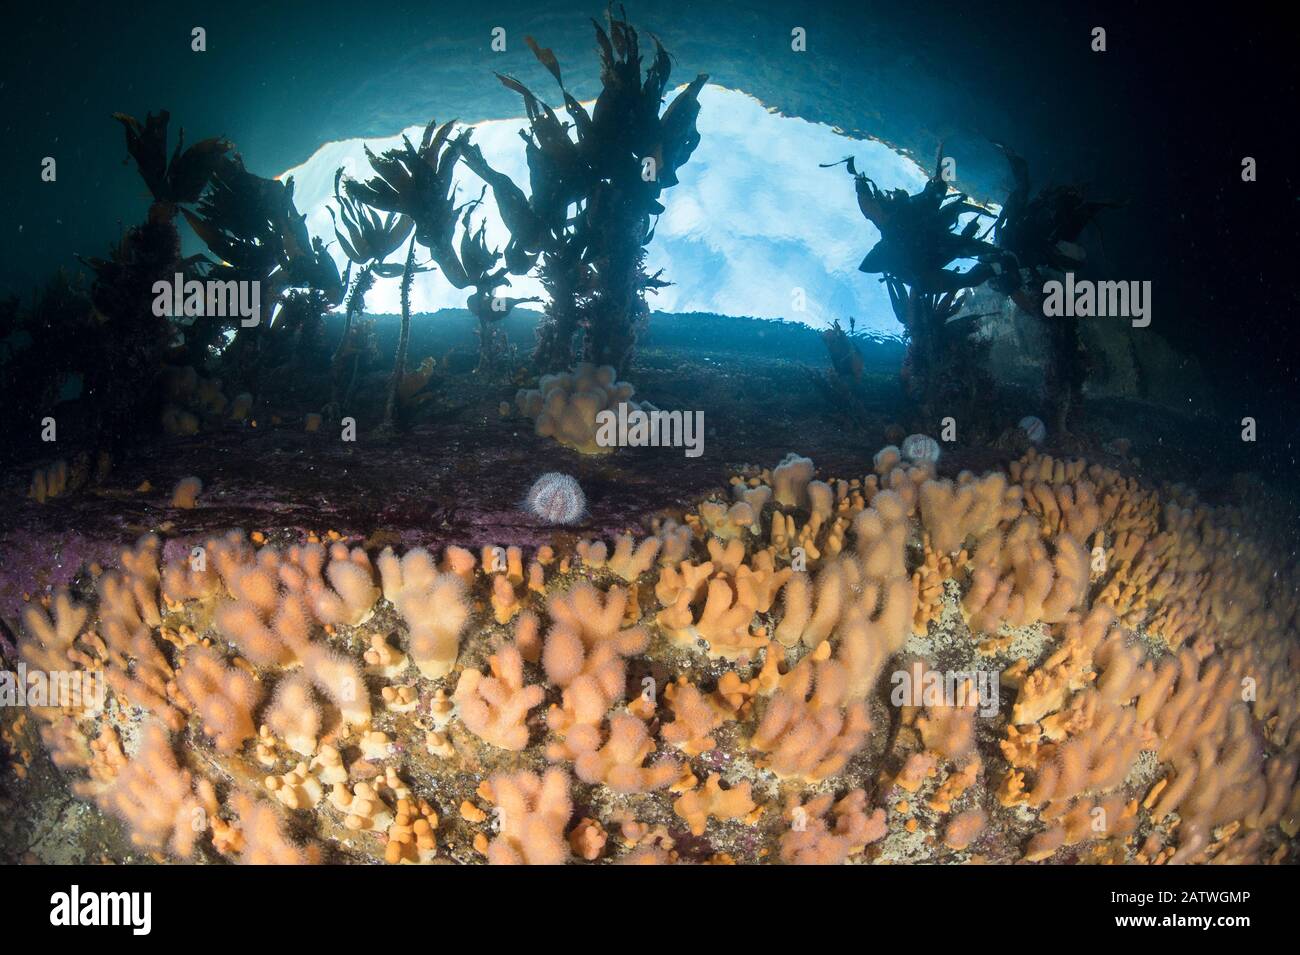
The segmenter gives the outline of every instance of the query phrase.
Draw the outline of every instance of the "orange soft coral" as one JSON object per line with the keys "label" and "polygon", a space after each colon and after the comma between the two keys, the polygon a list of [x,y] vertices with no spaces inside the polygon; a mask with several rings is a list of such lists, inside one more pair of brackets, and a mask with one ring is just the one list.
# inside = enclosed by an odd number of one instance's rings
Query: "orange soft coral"
{"label": "orange soft coral", "polygon": [[211,649],[195,646],[184,653],[184,664],[175,676],[177,686],[201,720],[203,729],[219,751],[230,753],[240,748],[242,744],[256,735],[253,713],[262,696],[262,688],[252,676],[244,670],[227,665],[220,654]]}
{"label": "orange soft coral", "polygon": [[572,852],[564,832],[572,812],[568,774],[553,767],[540,776],[527,772],[493,775],[485,785],[497,810],[495,815],[498,834],[487,847],[487,857],[491,864],[555,865],[568,861]]}
{"label": "orange soft coral", "polygon": [[467,670],[461,676],[454,695],[462,719],[470,730],[489,743],[507,750],[520,751],[527,747],[529,734],[526,720],[530,710],[542,702],[544,690],[541,685],[524,685],[523,660],[518,647],[511,645],[490,657],[490,676],[475,670]]}

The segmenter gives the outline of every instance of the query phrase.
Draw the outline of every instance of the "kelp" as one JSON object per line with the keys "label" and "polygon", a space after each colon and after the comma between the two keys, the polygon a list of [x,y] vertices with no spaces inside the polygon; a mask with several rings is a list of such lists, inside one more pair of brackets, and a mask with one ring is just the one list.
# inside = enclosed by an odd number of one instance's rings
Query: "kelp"
{"label": "kelp", "polygon": [[508,270],[517,275],[537,263],[548,298],[533,364],[543,372],[570,366],[575,358],[575,340],[581,336],[581,357],[625,371],[633,351],[638,329],[649,318],[645,295],[668,283],[645,271],[645,247],[654,236],[653,218],[663,212],[662,191],[678,183],[678,172],[698,145],[698,95],[708,77],[701,73],[660,113],[671,71],[671,59],[657,39],[643,78],[639,35],[624,17],[607,11],[607,29],[593,20],[600,62],[601,91],[589,113],[567,89],[555,54],[529,37],[528,46],[558,84],[568,121],[515,77],[498,74],[499,82],[522,97],[529,124],[524,136],[530,188],[528,194],[505,175],[491,168],[477,148],[466,148],[464,162],[489,185],[511,237],[503,256]]}

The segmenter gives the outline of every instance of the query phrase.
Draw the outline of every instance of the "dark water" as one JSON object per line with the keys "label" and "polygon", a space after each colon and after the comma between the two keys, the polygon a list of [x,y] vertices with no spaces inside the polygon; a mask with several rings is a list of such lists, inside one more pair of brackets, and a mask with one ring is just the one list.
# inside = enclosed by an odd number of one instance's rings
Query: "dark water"
{"label": "dark water", "polygon": [[[787,46],[792,14],[786,4],[754,0],[736,4],[661,3],[631,16],[649,22],[677,59],[680,77],[700,70],[783,111],[895,142],[926,162],[945,138],[962,154],[963,181],[978,194],[996,200],[1006,184],[1002,162],[985,146],[988,138],[1017,145],[1041,181],[1086,182],[1097,193],[1126,203],[1105,225],[1106,263],[1116,276],[1156,280],[1162,336],[1201,356],[1226,414],[1249,395],[1273,442],[1294,441],[1293,284],[1288,279],[1296,243],[1294,129],[1277,111],[1296,96],[1284,31],[1219,10],[1181,17],[1150,7],[1074,4],[1063,10],[1030,3],[966,3],[958,19],[949,6],[818,3],[799,11],[813,43],[803,60],[762,53]],[[8,186],[8,222],[0,239],[0,287],[25,298],[44,274],[77,266],[73,256],[98,254],[141,214],[145,196],[133,169],[122,165],[121,133],[108,114],[168,108],[190,136],[228,135],[254,171],[269,176],[301,161],[323,142],[358,135],[382,135],[435,116],[470,121],[518,115],[517,99],[490,79],[494,69],[537,81],[543,74],[521,43],[490,59],[486,38],[494,25],[545,38],[562,63],[590,62],[592,46],[581,27],[602,5],[501,3],[480,11],[431,9],[426,3],[390,3],[384,17],[368,17],[350,3],[281,3],[249,20],[237,5],[203,11],[211,42],[206,54],[189,51],[192,14],[169,2],[136,3],[130,18],[103,4],[64,2],[23,11],[0,38],[6,73],[0,92],[5,138],[21,145],[0,158]],[[1260,159],[1260,181],[1244,190],[1235,174],[1246,154]],[[57,152],[63,169],[57,186],[38,182],[39,161]],[[573,68],[566,75],[579,97],[592,95],[592,70]],[[1097,24],[1109,28],[1107,53],[1091,54],[1085,38]]]}

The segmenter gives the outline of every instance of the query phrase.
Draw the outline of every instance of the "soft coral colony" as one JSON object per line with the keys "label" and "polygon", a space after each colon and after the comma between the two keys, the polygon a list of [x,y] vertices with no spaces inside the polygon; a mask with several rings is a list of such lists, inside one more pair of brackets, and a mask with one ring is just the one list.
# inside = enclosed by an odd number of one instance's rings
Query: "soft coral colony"
{"label": "soft coral colony", "polygon": [[[938,861],[1281,862],[1300,823],[1295,582],[1266,530],[1240,509],[1206,506],[1181,487],[1150,488],[1102,466],[1029,454],[1002,471],[942,478],[889,447],[863,475],[819,476],[813,461],[793,454],[772,468],[743,467],[710,500],[613,541],[559,539],[549,546],[368,552],[333,535],[270,542],[237,530],[202,542],[145,536],[110,569],[89,568],[73,590],[61,589],[27,606],[18,651],[30,669],[96,671],[108,687],[102,707],[7,709],[3,740],[24,773],[37,737],[80,795],[123,821],[140,852],[182,860],[557,863]],[[962,690],[991,674],[1006,692],[992,712],[968,695],[893,696],[902,676],[921,686],[942,669],[965,674]]]}

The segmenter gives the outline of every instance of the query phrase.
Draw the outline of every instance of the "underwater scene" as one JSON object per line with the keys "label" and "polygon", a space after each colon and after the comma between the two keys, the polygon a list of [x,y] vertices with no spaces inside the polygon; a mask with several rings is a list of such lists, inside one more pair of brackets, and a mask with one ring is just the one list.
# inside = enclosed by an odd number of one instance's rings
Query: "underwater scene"
{"label": "underwater scene", "polygon": [[[1044,866],[1295,863],[1300,816],[1300,570],[1297,565],[1294,132],[1294,70],[1274,55],[1271,25],[1090,4],[614,3],[436,5],[51,4],[9,17],[3,86],[8,196],[0,285],[0,859],[9,864],[617,864]],[[105,918],[73,890],[52,925]]]}

